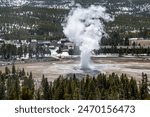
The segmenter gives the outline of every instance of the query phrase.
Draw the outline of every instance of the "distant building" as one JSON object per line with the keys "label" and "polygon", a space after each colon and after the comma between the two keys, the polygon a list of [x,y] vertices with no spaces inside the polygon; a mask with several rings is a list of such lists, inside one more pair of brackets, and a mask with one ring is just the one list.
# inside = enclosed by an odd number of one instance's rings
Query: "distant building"
{"label": "distant building", "polygon": [[72,42],[68,42],[64,43],[64,46],[68,47],[66,48],[69,49],[74,49],[75,48],[75,44]]}
{"label": "distant building", "polygon": [[61,40],[56,43],[60,44],[63,44],[69,42],[71,42],[66,38],[62,39],[59,39]]}
{"label": "distant building", "polygon": [[14,42],[10,40],[5,40],[5,44],[10,44],[14,45]]}
{"label": "distant building", "polygon": [[130,38],[129,40],[129,44],[131,47],[134,43],[136,45],[134,46],[139,46],[139,45],[143,47],[150,46],[150,39],[136,38]]}
{"label": "distant building", "polygon": [[51,44],[51,42],[49,41],[38,41],[38,45],[43,46],[50,46]]}
{"label": "distant building", "polygon": [[70,52],[68,51],[72,49],[73,51],[75,49],[75,45],[72,41],[71,43],[67,38],[63,38],[65,39],[61,39],[57,42],[57,46],[59,46],[60,47],[62,52]]}

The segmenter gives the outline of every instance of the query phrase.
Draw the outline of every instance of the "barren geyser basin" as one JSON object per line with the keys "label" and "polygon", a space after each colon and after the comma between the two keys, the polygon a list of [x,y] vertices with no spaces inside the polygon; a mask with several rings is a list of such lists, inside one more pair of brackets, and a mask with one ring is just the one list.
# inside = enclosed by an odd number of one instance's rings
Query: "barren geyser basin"
{"label": "barren geyser basin", "polygon": [[[93,67],[94,65],[93,71],[87,71],[81,70],[79,65],[80,61],[81,60],[72,60],[74,59],[67,60],[63,59],[65,60],[46,62],[31,63],[23,64],[16,64],[16,68],[22,69],[23,67],[27,73],[28,72],[32,71],[33,75],[33,78],[38,81],[39,81],[42,79],[42,75],[44,74],[46,78],[47,77],[49,81],[52,81],[59,77],[59,75],[63,75],[65,76],[68,74],[73,73],[71,74],[84,75],[88,74],[91,75],[96,75],[99,73],[105,73],[108,75],[114,72],[120,75],[123,73],[128,75],[127,76],[136,78],[139,82],[141,80],[142,72],[147,74],[149,79],[150,77],[150,60],[144,60],[141,58],[137,59],[139,58],[93,58]],[[0,70],[4,71],[5,67],[5,66],[1,67],[0,66]],[[11,65],[7,67],[11,68]]]}

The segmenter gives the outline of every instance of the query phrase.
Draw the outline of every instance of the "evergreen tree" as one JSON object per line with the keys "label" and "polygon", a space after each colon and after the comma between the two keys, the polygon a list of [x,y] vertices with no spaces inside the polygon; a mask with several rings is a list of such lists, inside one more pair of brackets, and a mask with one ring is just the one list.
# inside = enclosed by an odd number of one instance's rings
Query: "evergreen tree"
{"label": "evergreen tree", "polygon": [[43,95],[43,97],[42,95],[43,99],[47,100],[52,99],[52,95],[51,97],[52,94],[50,94],[50,88],[47,78],[43,77],[45,76],[43,74],[42,82],[41,83]]}
{"label": "evergreen tree", "polygon": [[10,71],[8,67],[5,67],[5,73],[6,75],[10,74]]}
{"label": "evergreen tree", "polygon": [[64,96],[65,99],[69,99],[69,100],[73,99],[73,94],[72,96],[73,92],[72,85],[73,84],[72,80],[69,80],[67,85],[66,88]]}
{"label": "evergreen tree", "polygon": [[119,50],[119,55],[120,57],[124,54],[123,49],[121,46]]}
{"label": "evergreen tree", "polygon": [[15,75],[16,71],[15,65],[13,63],[12,68],[12,74]]}
{"label": "evergreen tree", "polygon": [[6,92],[5,81],[4,76],[0,74],[0,100],[6,99],[5,98],[5,90]]}
{"label": "evergreen tree", "polygon": [[32,100],[33,99],[33,95],[29,88],[25,87],[27,86],[22,86],[21,97],[22,100]]}
{"label": "evergreen tree", "polygon": [[57,80],[59,85],[56,87],[54,95],[54,99],[59,100],[63,100],[64,98],[64,92],[65,94],[64,89],[64,84],[62,83],[64,83],[62,79],[58,79],[60,80]]}
{"label": "evergreen tree", "polygon": [[136,80],[133,79],[133,76],[130,80],[130,84],[131,98],[133,100],[135,100],[139,99],[139,93],[137,84]]}
{"label": "evergreen tree", "polygon": [[148,47],[147,50],[147,56],[149,56],[150,54],[150,47]]}
{"label": "evergreen tree", "polygon": [[149,96],[149,86],[148,81],[147,74],[142,73],[142,83],[140,85],[140,91],[141,99],[147,99]]}

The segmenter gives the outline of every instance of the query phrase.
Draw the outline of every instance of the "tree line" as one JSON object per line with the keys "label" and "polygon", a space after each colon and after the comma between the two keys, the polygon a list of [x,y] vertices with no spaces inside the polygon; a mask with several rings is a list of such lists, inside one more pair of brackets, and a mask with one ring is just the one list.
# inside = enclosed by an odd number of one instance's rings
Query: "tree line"
{"label": "tree line", "polygon": [[[49,47],[42,46],[37,44],[34,48],[30,43],[29,46],[25,45],[21,45],[20,47],[15,46],[17,45],[9,44],[2,44],[0,47],[0,59],[7,60],[16,60],[14,59],[24,57],[28,55],[29,58],[34,58],[32,57],[40,58],[44,57],[45,54],[51,54]],[[94,50],[94,52],[96,55],[101,54],[119,54],[120,56],[125,55],[132,54],[130,55],[138,56],[143,54],[149,56],[150,54],[150,47],[145,48],[139,45],[138,47],[134,45],[134,42],[133,45],[131,47],[127,46],[124,49],[121,45],[119,48],[116,46],[108,46],[110,47],[104,46],[98,50]],[[80,50],[77,48],[73,49],[69,49],[69,55],[78,55],[80,54]],[[62,52],[61,49],[61,47],[58,48],[60,49],[56,52],[60,53]]]}
{"label": "tree line", "polygon": [[150,94],[149,87],[150,85],[148,79],[147,74],[142,73],[142,77],[140,82],[136,81],[133,77],[129,78],[125,73],[120,76],[114,73],[113,73],[109,75],[101,74],[101,73],[94,77],[88,75],[83,78],[77,78],[75,74],[71,77],[66,77],[60,76],[55,80],[53,82],[49,82],[47,78],[43,75],[41,80],[40,82],[36,82],[33,78],[32,72],[28,73],[26,73],[24,69],[20,70],[15,68],[14,64],[11,70],[7,67],[6,67],[4,72],[0,72],[0,99],[3,100],[141,100],[150,99]]}
{"label": "tree line", "polygon": [[127,47],[124,48],[122,47],[117,48],[117,46],[111,46],[108,48],[104,46],[105,47],[98,49],[100,50],[96,50],[94,51],[96,55],[101,54],[119,54],[119,56],[125,55],[129,55],[129,54],[134,56],[145,55],[150,56],[150,47],[144,48],[140,46],[138,47],[132,46],[131,48]]}
{"label": "tree line", "polygon": [[37,44],[34,48],[30,43],[29,46],[25,45],[21,45],[20,47],[15,46],[17,45],[9,44],[2,44],[0,47],[0,56],[1,56],[0,58],[6,60],[15,60],[16,58],[20,58],[26,56],[28,53],[29,58],[33,58],[31,57],[36,56],[37,59],[41,54],[41,58],[42,56],[43,58],[44,54],[51,54],[51,52],[48,47],[45,47]]}

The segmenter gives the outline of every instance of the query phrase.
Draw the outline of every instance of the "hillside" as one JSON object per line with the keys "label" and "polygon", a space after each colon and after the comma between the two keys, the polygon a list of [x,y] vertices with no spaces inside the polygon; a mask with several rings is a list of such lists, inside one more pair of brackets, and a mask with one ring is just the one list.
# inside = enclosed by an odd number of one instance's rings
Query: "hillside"
{"label": "hillside", "polygon": [[109,10],[107,10],[111,15],[115,16],[115,21],[108,24],[107,25],[107,29],[110,31],[117,30],[122,32],[138,30],[149,30],[150,28],[150,1],[148,0],[74,0],[40,0],[0,0],[0,38],[9,39],[43,39],[47,40],[64,38],[64,36],[62,32],[62,27],[61,25],[68,13],[70,8],[75,4],[73,3],[79,3],[86,7],[92,4],[100,5],[104,6]]}
{"label": "hillside", "polygon": [[61,23],[63,20],[66,13],[66,10],[55,9],[41,8],[32,7],[28,6],[23,6],[25,7],[15,7],[17,8],[9,7],[0,7],[0,32],[1,37],[5,38],[6,39],[28,39],[37,38],[41,39],[48,38],[54,37],[53,38],[62,36],[62,30]]}

